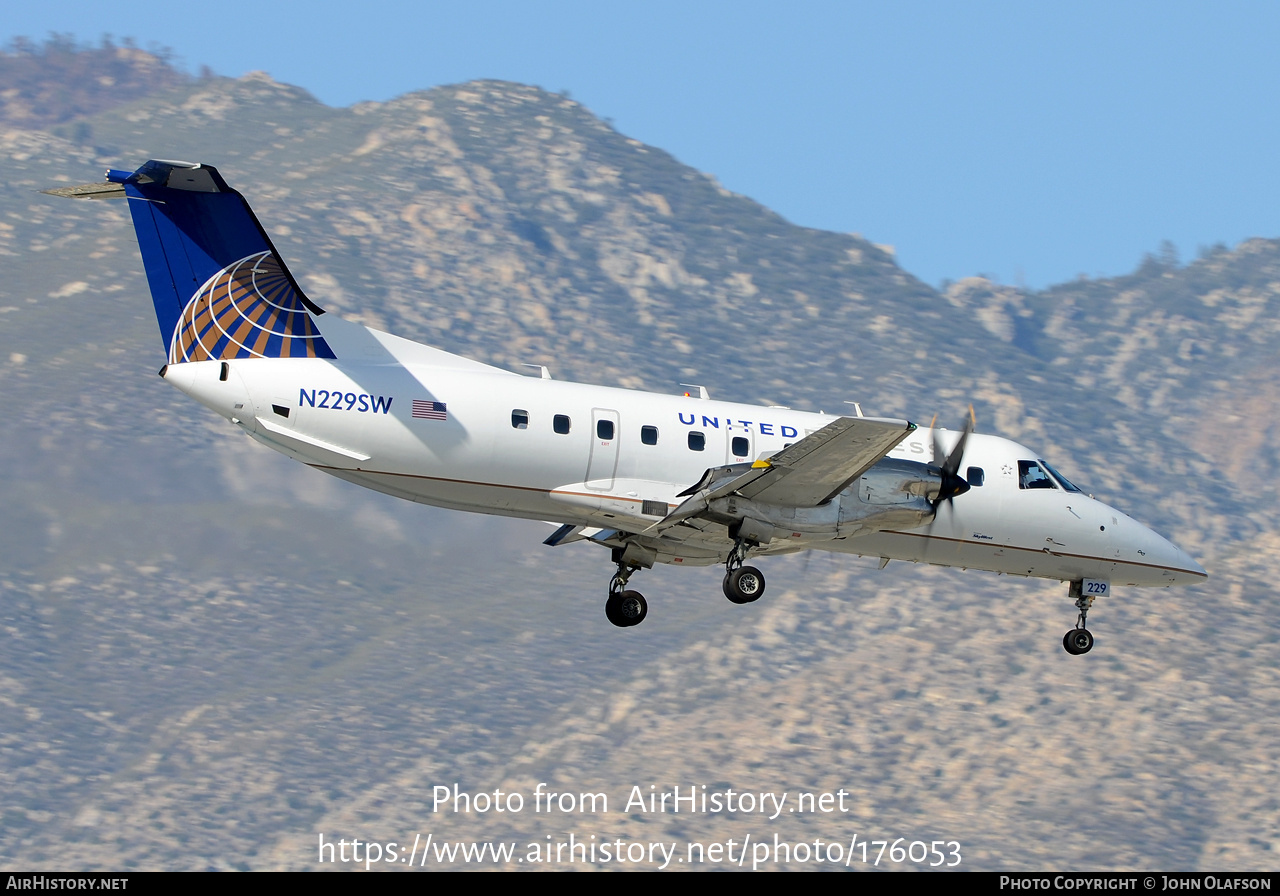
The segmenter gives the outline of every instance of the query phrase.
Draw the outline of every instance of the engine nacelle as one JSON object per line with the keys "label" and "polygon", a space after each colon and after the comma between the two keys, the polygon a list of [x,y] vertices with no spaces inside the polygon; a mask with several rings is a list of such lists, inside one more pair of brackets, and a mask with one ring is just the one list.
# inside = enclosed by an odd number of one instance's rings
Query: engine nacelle
{"label": "engine nacelle", "polygon": [[711,500],[707,508],[709,516],[740,532],[749,542],[767,544],[773,529],[779,536],[818,541],[848,536],[860,531],[894,528],[915,528],[930,520],[934,513],[933,501],[942,489],[943,475],[937,468],[913,461],[886,459],[878,463],[831,501],[816,507],[797,507],[758,502],[736,495],[729,495]]}
{"label": "engine nacelle", "polygon": [[775,529],[780,537],[795,537],[796,532],[803,539],[829,540],[839,535],[840,515],[839,502],[834,500],[817,507],[804,508],[757,502],[734,494],[713,499],[708,504],[709,516],[742,533],[748,541],[764,544],[768,543],[768,538],[763,536]]}
{"label": "engine nacelle", "polygon": [[944,477],[937,468],[917,462],[895,459],[884,459],[871,468],[840,495],[840,526],[842,530],[901,528],[916,528],[933,518],[935,510],[933,502],[941,491]]}

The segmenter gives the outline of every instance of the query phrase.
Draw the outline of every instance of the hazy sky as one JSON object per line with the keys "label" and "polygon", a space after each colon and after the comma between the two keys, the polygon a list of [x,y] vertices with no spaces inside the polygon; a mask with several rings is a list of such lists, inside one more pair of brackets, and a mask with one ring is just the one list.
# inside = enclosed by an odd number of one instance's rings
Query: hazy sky
{"label": "hazy sky", "polygon": [[170,47],[190,71],[205,65],[231,77],[262,69],[337,106],[475,78],[499,78],[567,91],[625,134],[655,145],[803,226],[854,232],[895,247],[903,267],[930,283],[979,273],[1040,287],[1077,276],[1125,273],[1168,238],[1188,260],[1204,245],[1280,235],[1280,51],[1280,4],[1266,3],[758,3],[449,2],[244,2],[186,5],[111,4],[51,0],[7,7],[0,28],[2,39],[65,32],[88,41],[107,34]]}

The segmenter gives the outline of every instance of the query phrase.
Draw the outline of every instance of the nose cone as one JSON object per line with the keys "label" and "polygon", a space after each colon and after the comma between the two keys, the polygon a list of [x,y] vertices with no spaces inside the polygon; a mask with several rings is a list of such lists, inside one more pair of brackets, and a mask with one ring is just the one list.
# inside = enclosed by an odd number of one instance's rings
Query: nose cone
{"label": "nose cone", "polygon": [[1201,565],[1183,550],[1165,539],[1161,539],[1175,554],[1176,560],[1166,571],[1170,576],[1172,584],[1193,584],[1207,580],[1207,572]]}
{"label": "nose cone", "polygon": [[1207,574],[1203,567],[1182,549],[1145,526],[1132,520],[1125,520],[1133,525],[1125,529],[1134,532],[1132,549],[1134,562],[1139,570],[1135,578],[1143,578],[1147,581],[1135,581],[1134,584],[1169,585],[1195,584],[1207,580]]}

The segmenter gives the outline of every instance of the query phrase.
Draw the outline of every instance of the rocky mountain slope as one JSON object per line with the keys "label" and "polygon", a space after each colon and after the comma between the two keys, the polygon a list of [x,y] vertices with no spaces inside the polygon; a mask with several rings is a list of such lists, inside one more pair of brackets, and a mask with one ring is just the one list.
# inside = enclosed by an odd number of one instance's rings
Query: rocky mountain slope
{"label": "rocky mountain slope", "polygon": [[[328,109],[297,88],[257,75],[186,83],[84,119],[79,130],[4,129],[0,211],[0,504],[0,768],[5,778],[0,845],[4,865],[113,868],[314,867],[317,835],[405,841],[413,835],[540,842],[548,835],[678,841],[781,837],[959,839],[969,868],[1268,868],[1279,846],[1275,595],[1277,337],[1280,243],[1259,239],[1182,265],[1151,259],[1126,278],[1073,282],[1035,294],[972,277],[939,292],[899,268],[890,253],[859,237],[801,229],[660,151],[625,137],[568,98],[498,81],[448,86],[349,109]],[[718,397],[830,410],[857,399],[868,412],[958,421],[973,400],[981,427],[1034,445],[1066,474],[1189,548],[1212,574],[1203,588],[1121,594],[1091,615],[1099,645],[1087,658],[1068,658],[1057,643],[1074,616],[1061,585],[893,564],[883,571],[824,555],[774,560],[762,606],[727,606],[714,570],[644,573],[653,612],[642,628],[617,632],[602,617],[608,557],[589,546],[543,549],[540,525],[437,512],[352,489],[248,444],[153,375],[164,359],[126,212],[119,204],[58,202],[34,191],[158,157],[208,161],[246,194],[312,298],[328,310],[505,367],[547,363],[558,377],[661,390],[702,382]],[[621,811],[631,786],[851,792],[850,811],[814,816],[657,815]],[[532,790],[538,782],[611,794],[610,813],[564,816],[433,813],[434,785]]]}

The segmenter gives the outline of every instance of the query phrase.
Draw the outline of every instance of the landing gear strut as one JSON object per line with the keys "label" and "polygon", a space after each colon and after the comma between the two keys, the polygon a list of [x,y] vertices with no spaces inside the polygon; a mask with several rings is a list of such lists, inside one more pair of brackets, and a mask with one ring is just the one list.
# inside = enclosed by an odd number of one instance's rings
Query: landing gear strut
{"label": "landing gear strut", "polygon": [[605,609],[606,616],[611,623],[620,627],[629,627],[637,625],[644,620],[647,614],[647,602],[641,592],[625,589],[630,576],[640,567],[629,564],[620,559],[617,562],[617,569],[611,581]]}
{"label": "landing gear strut", "polygon": [[726,573],[723,583],[724,594],[729,600],[737,604],[744,604],[753,602],[761,597],[765,590],[766,583],[762,572],[757,568],[743,565],[749,546],[743,538],[736,538],[735,544],[726,561]]}
{"label": "landing gear strut", "polygon": [[1082,583],[1078,582],[1072,582],[1070,587],[1069,596],[1076,597],[1075,604],[1079,611],[1078,619],[1075,627],[1067,632],[1063,638],[1063,647],[1070,655],[1082,655],[1089,652],[1094,647],[1094,640],[1093,636],[1086,627],[1088,612],[1094,599],[1094,594],[1083,594]]}

